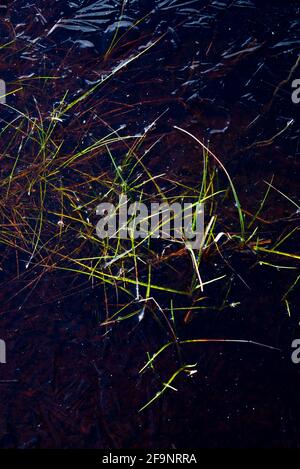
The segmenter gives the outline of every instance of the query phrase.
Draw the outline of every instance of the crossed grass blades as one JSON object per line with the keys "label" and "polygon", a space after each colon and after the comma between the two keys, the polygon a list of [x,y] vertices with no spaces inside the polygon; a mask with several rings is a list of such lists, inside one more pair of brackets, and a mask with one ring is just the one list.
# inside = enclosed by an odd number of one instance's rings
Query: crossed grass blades
{"label": "crossed grass blades", "polygon": [[[147,42],[137,50],[129,51],[122,59],[114,60],[113,53],[119,44],[126,39],[126,33],[119,36],[118,29],[105,55],[107,73],[89,85],[87,90],[62,89],[60,85],[61,75],[54,73],[18,79],[7,94],[15,97],[14,104],[8,99],[1,109],[1,174],[0,189],[1,231],[0,238],[2,259],[13,259],[14,270],[7,283],[15,285],[14,297],[18,298],[20,312],[43,278],[62,271],[68,274],[70,279],[83,277],[87,280],[90,290],[102,291],[104,315],[100,319],[100,325],[107,333],[117,323],[130,320],[136,328],[148,315],[152,315],[165,332],[166,340],[158,351],[142,360],[140,373],[154,371],[154,364],[168,348],[175,347],[178,354],[179,367],[166,382],[162,380],[160,389],[140,410],[144,410],[167,391],[177,390],[173,384],[179,375],[193,376],[197,371],[197,364],[183,361],[181,350],[188,344],[198,346],[209,342],[247,344],[276,350],[276,348],[248,338],[181,338],[182,325],[190,322],[195,315],[208,308],[217,310],[238,305],[227,302],[233,274],[246,282],[230,265],[223,254],[229,251],[255,254],[255,263],[267,268],[295,271],[295,279],[282,297],[287,313],[291,315],[289,296],[298,283],[297,265],[300,255],[289,252],[284,247],[290,238],[299,230],[298,226],[271,239],[260,234],[269,222],[262,217],[271,191],[276,192],[296,210],[300,208],[291,196],[285,194],[276,187],[274,179],[265,182],[266,190],[264,197],[254,213],[243,208],[234,181],[222,161],[198,136],[178,126],[173,129],[173,134],[185,139],[187,147],[193,143],[197,148],[199,159],[195,170],[197,182],[190,185],[183,177],[180,181],[169,172],[149,170],[149,159],[164,136],[156,131],[159,122],[165,118],[166,110],[138,133],[128,133],[126,125],[126,103],[118,103],[117,107],[104,116],[102,112],[104,105],[100,91],[116,77],[121,78],[132,65],[159,45],[162,36]],[[95,212],[97,205],[104,201],[115,203],[121,194],[126,194],[129,200],[147,203],[158,201],[170,203],[191,200],[205,204],[206,218],[205,236],[198,251],[189,250],[183,239],[151,240],[151,234],[144,240],[98,239],[95,230],[97,219]],[[21,53],[16,39],[0,46],[5,56]],[[222,291],[227,291],[225,298],[211,298],[208,289],[214,284],[222,286]],[[211,275],[206,267],[213,258],[215,263],[215,275]],[[30,110],[26,107],[26,100],[30,94],[34,103]],[[110,114],[121,124],[114,126],[109,123]],[[182,270],[187,274],[182,278]]]}

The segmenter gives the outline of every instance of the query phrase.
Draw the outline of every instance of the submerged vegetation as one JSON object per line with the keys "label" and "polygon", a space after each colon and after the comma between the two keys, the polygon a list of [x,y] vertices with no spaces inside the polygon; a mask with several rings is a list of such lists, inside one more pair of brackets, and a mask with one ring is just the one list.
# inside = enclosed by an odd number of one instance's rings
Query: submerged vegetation
{"label": "submerged vegetation", "polygon": [[[2,315],[17,314],[49,304],[55,309],[77,303],[79,309],[85,304],[85,315],[95,315],[94,327],[102,340],[107,340],[116,328],[123,337],[152,332],[153,337],[138,357],[140,376],[152,373],[150,391],[137,390],[138,409],[145,412],[166,393],[180,392],[180,383],[195,376],[203,366],[203,347],[221,346],[236,350],[258,348],[260,354],[271,353],[278,358],[286,345],[272,330],[272,323],[280,324],[297,316],[295,298],[299,283],[299,198],[295,192],[297,180],[288,185],[276,159],[284,151],[285,138],[295,139],[293,115],[278,119],[275,129],[262,126],[272,104],[266,102],[257,118],[252,110],[248,122],[226,116],[225,104],[214,113],[210,97],[200,97],[201,89],[187,100],[184,92],[196,78],[201,63],[187,59],[189,80],[180,66],[184,54],[179,45],[191,28],[202,26],[205,32],[213,20],[220,21],[217,6],[199,9],[198,1],[173,1],[155,1],[138,13],[136,1],[129,8],[126,1],[73,2],[60,18],[46,17],[39,4],[32,25],[26,18],[26,26],[14,20],[16,2],[9,2],[6,18],[1,20],[1,61],[7,65],[0,70],[7,83],[6,104],[1,105],[0,159],[1,163],[0,196]],[[99,239],[96,234],[96,207],[103,201],[115,203],[122,193],[131,201],[200,202],[206,206],[205,237],[198,251],[189,250],[183,240],[145,239],[141,240]],[[216,77],[222,80],[249,55],[250,81],[256,72],[251,56],[266,45],[250,38],[239,52],[234,44],[219,53],[223,61],[203,68],[199,74],[205,93]],[[179,75],[183,92],[169,94],[164,75],[151,70],[161,60],[168,74],[171,66],[165,56],[167,50]],[[202,39],[207,58],[211,48],[222,49],[216,36]],[[291,42],[290,66],[283,70],[286,79],[295,61]],[[254,181],[249,175],[252,165],[268,165],[267,171],[253,169]],[[163,21],[152,30],[153,15],[162,15]],[[173,9],[177,12],[171,26],[167,21]],[[105,34],[91,37],[101,27],[105,28]],[[219,126],[233,126],[230,134]],[[275,100],[280,88],[276,88],[270,100]],[[236,2],[243,4],[253,10],[252,2]],[[255,125],[254,118],[258,119],[262,132]],[[242,111],[236,105],[235,113],[241,115]],[[211,122],[211,130],[207,134],[207,122]],[[244,95],[245,102],[255,97]],[[257,154],[266,161],[260,163]]]}

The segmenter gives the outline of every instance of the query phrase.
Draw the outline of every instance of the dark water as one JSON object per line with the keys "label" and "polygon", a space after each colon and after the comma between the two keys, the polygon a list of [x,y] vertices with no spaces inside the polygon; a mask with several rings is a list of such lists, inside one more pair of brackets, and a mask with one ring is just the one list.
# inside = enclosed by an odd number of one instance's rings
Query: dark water
{"label": "dark water", "polygon": [[[18,0],[1,5],[0,38],[0,78],[6,80],[8,92],[22,88],[6,98],[9,106],[1,109],[1,138],[0,143],[1,183],[0,336],[7,344],[7,365],[0,365],[0,446],[5,448],[86,447],[90,448],[159,447],[175,448],[218,447],[300,447],[298,391],[300,367],[292,364],[290,343],[298,335],[299,259],[299,104],[292,103],[292,81],[299,77],[299,2],[256,1],[118,1],[29,2]],[[155,301],[160,304],[170,322],[170,302],[177,306],[176,335],[180,340],[203,338],[242,339],[267,344],[281,350],[273,350],[247,343],[210,343],[184,346],[179,355],[175,346],[163,352],[152,370],[139,374],[148,356],[174,338],[153,301],[141,322],[136,315],[130,320],[103,326],[103,322],[129,300],[124,293],[117,298],[114,289],[74,272],[56,270],[56,266],[72,267],[69,262],[62,263],[60,256],[96,257],[98,248],[78,237],[79,225],[70,220],[70,230],[58,241],[54,236],[60,204],[56,187],[67,187],[71,205],[79,194],[82,217],[92,219],[96,200],[112,170],[106,150],[95,158],[59,168],[59,161],[92,144],[113,129],[124,135],[139,135],[156,119],[156,124],[138,150],[145,155],[144,164],[153,175],[166,174],[162,185],[173,196],[180,194],[183,185],[198,189],[202,170],[201,149],[173,126],[183,127],[203,141],[220,157],[233,178],[248,223],[258,210],[267,188],[266,181],[288,196],[294,203],[273,189],[250,234],[257,225],[261,246],[268,248],[286,237],[278,250],[298,257],[266,256],[232,240],[222,245],[221,256],[214,247],[204,258],[201,273],[205,281],[224,275],[226,280],[206,286],[202,309],[193,310],[202,295],[181,296],[160,291],[155,292]],[[41,210],[38,184],[29,185],[40,176],[39,150],[41,136],[34,127],[42,115],[45,129],[51,113],[68,90],[66,101],[71,102],[112,73],[116,72],[89,97],[70,109],[56,126],[52,141],[46,142],[46,154],[61,144],[58,162],[51,163],[53,170]],[[193,267],[187,253],[177,254],[170,247],[158,243],[145,263],[153,263],[153,283],[184,291],[192,281]],[[238,232],[239,224],[232,198],[223,195],[214,209],[218,216],[217,231]],[[169,390],[143,413],[138,411],[183,364],[197,364],[196,375],[180,374],[174,383],[179,392]],[[34,259],[30,258],[32,238],[34,244],[40,212],[45,215],[39,248]],[[219,191],[229,184],[220,171],[214,183]],[[123,143],[117,142],[112,147],[117,159],[124,153]],[[155,255],[169,254],[168,263],[156,262]],[[258,264],[262,262],[290,268],[286,270]],[[143,269],[140,277],[147,282],[147,268]]]}

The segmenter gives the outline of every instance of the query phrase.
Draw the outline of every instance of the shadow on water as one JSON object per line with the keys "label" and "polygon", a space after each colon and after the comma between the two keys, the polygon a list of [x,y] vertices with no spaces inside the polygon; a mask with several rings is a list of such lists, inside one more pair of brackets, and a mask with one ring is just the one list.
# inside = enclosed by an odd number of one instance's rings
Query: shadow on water
{"label": "shadow on water", "polygon": [[[299,77],[299,2],[256,1],[150,0],[57,1],[51,2],[7,1],[0,9],[0,78],[6,81],[9,94],[0,112],[1,124],[0,159],[1,164],[0,337],[7,343],[7,364],[1,365],[0,446],[5,448],[74,447],[146,448],[245,447],[299,447],[300,441],[298,394],[299,370],[290,360],[290,343],[298,335],[299,249],[299,106],[291,101],[292,80]],[[217,215],[215,231],[232,234],[204,251],[200,269],[205,282],[221,276],[223,280],[206,286],[204,293],[189,290],[195,274],[189,253],[167,242],[155,241],[141,254],[140,279],[147,285],[150,264],[153,284],[168,289],[155,291],[144,309],[134,301],[136,285],[122,283],[122,269],[131,271],[133,260],[114,264],[108,273],[119,280],[108,283],[80,273],[79,260],[99,256],[98,247],[91,239],[96,222],[95,207],[111,187],[120,190],[108,149],[117,161],[136,152],[149,172],[131,175],[131,166],[124,164],[123,177],[140,178],[150,199],[154,189],[148,173],[158,178],[161,189],[171,197],[180,197],[183,189],[190,196],[201,184],[203,165],[202,149],[173,126],[183,127],[204,142],[222,161],[234,181],[245,219],[248,243],[238,243],[239,221],[225,175],[212,161],[209,165],[213,192],[221,191],[206,216]],[[193,364],[195,373],[181,372],[163,396],[142,412],[138,412],[181,366]],[[215,339],[239,339],[270,345],[276,350],[249,343],[190,343],[180,346],[177,342],[200,338]],[[150,357],[168,342],[173,342],[144,373],[138,373]],[[128,303],[132,296],[127,321],[115,321],[113,315]],[[113,131],[122,136],[95,150],[93,145]],[[59,115],[61,102],[72,103],[79,101]],[[171,290],[189,291],[188,295],[178,295]],[[135,136],[128,144],[124,137]]]}

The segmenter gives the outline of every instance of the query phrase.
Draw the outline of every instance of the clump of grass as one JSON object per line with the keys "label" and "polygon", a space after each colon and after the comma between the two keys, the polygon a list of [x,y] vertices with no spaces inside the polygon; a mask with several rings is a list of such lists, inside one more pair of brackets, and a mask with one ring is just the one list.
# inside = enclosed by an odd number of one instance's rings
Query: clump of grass
{"label": "clump of grass", "polygon": [[[213,310],[222,311],[226,305],[232,275],[247,284],[226,258],[225,253],[247,253],[254,257],[256,265],[269,268],[296,270],[294,262],[300,259],[299,253],[286,252],[282,246],[299,230],[298,226],[274,239],[273,232],[265,238],[263,212],[272,189],[299,209],[297,203],[273,185],[275,177],[271,179],[264,197],[252,215],[242,203],[236,185],[225,164],[201,139],[190,131],[177,126],[173,132],[197,143],[199,158],[192,183],[183,176],[180,180],[171,172],[151,169],[150,157],[158,142],[164,144],[164,135],[155,130],[167,111],[161,113],[140,132],[128,132],[123,122],[126,103],[120,103],[104,117],[105,100],[100,92],[116,77],[122,76],[133,65],[159,45],[162,36],[114,62],[113,54],[123,39],[116,34],[101,65],[110,69],[85,90],[63,88],[58,84],[62,78],[54,74],[19,80],[12,94],[16,96],[16,105],[7,103],[4,107],[9,114],[2,119],[0,154],[2,167],[0,190],[1,252],[6,255],[15,255],[18,274],[12,280],[17,286],[14,296],[19,297],[24,291],[28,292],[18,306],[22,309],[43,277],[61,272],[67,273],[70,279],[84,278],[88,283],[90,291],[102,292],[102,303],[105,314],[101,315],[99,327],[106,327],[129,320],[138,328],[150,315],[165,332],[166,341],[157,352],[150,354],[141,372],[154,368],[154,362],[171,346],[177,347],[179,366],[168,381],[162,383],[162,388],[141,410],[145,409],[171,388],[179,375],[189,375],[196,371],[196,364],[191,365],[183,363],[181,351],[188,344],[200,345],[212,343],[242,343],[276,350],[273,346],[259,343],[252,338],[183,338],[185,325],[193,319],[194,314]],[[199,251],[190,250],[184,240],[173,239],[152,241],[151,233],[143,240],[99,239],[96,235],[96,207],[104,200],[116,203],[121,193],[127,195],[129,200],[148,203],[155,200],[171,203],[188,199],[205,205],[207,217],[205,235]],[[24,99],[34,92],[30,109],[18,107],[18,99]],[[283,297],[288,313],[292,314],[287,298],[299,281],[299,275]],[[225,298],[215,297],[210,291],[211,286],[227,291]],[[282,257],[292,262],[283,266],[276,262]],[[8,43],[5,47],[10,54],[17,44]],[[112,113],[118,125],[106,122]],[[209,267],[212,262],[217,265],[213,276]]]}

